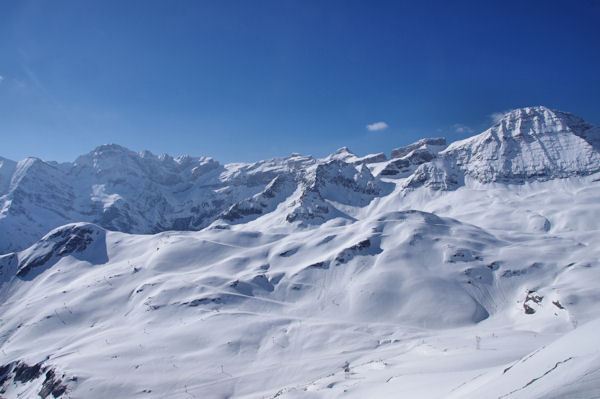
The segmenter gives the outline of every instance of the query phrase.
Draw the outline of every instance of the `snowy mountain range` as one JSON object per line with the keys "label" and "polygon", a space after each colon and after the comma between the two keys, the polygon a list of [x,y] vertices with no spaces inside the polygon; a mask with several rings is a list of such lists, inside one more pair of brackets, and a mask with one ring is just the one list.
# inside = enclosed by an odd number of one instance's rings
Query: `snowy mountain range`
{"label": "snowy mountain range", "polygon": [[395,184],[384,181],[389,178],[406,179],[400,184],[406,189],[424,186],[436,189],[452,190],[465,185],[465,179],[486,183],[493,182],[516,183],[589,175],[600,171],[600,130],[572,115],[539,107],[514,110],[497,124],[479,135],[447,146],[444,138],[424,139],[411,145],[393,150],[389,161],[383,153],[359,157],[344,147],[324,159],[298,155],[248,164],[221,164],[210,158],[158,156],[146,151],[137,153],[114,144],[101,146],[71,163],[61,164],[30,158],[17,162],[0,159],[0,253],[27,248],[51,229],[67,223],[86,221],[111,230],[140,234],[149,234],[172,230],[200,230],[210,225],[244,223],[272,212],[283,204],[286,208],[281,221],[317,224],[335,217],[352,218],[336,205],[365,206],[373,200],[390,194]]}
{"label": "snowy mountain range", "polygon": [[30,158],[17,162],[0,158],[0,254],[0,397],[74,397],[329,398],[339,397],[500,398],[600,397],[600,352],[595,334],[600,322],[600,129],[573,115],[539,106],[514,110],[483,133],[448,145],[444,138],[427,138],[384,154],[358,156],[345,147],[322,159],[298,155],[250,163],[222,164],[210,158],[158,156],[148,152],[137,153],[114,144],[101,146],[67,164]]}

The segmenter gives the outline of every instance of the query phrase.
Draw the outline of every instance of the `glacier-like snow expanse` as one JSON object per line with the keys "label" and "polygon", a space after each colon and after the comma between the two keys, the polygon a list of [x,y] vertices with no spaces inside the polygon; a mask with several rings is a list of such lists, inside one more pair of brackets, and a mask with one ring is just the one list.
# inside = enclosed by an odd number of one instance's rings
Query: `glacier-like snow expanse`
{"label": "glacier-like snow expanse", "polygon": [[33,159],[16,162],[0,158],[0,335],[0,397],[84,398],[366,398],[589,398],[600,397],[600,346],[596,335],[600,324],[600,130],[570,114],[537,106],[509,112],[502,121],[479,135],[447,146],[443,138],[426,139],[393,151],[390,160],[383,154],[357,156],[344,147],[322,160],[300,155],[248,164],[222,165],[211,159],[135,153],[115,145],[102,146],[71,164],[59,164]]}

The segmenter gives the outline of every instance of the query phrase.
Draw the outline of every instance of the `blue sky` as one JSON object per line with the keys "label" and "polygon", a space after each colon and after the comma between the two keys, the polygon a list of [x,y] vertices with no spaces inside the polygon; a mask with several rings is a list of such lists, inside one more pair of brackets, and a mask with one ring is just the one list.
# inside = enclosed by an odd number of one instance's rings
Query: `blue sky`
{"label": "blue sky", "polygon": [[[206,155],[224,162],[257,160],[297,152],[321,157],[345,145],[359,155],[389,150],[427,136],[446,136],[450,141],[466,137],[490,127],[494,113],[529,105],[544,105],[574,113],[597,125],[600,119],[600,1],[448,1],[430,2],[386,1],[105,1],[23,1],[0,1],[0,156],[18,160],[30,155],[49,160],[69,161],[103,143],[117,143],[137,151],[147,149],[155,153]],[[388,128],[371,131],[366,126],[384,121]]]}

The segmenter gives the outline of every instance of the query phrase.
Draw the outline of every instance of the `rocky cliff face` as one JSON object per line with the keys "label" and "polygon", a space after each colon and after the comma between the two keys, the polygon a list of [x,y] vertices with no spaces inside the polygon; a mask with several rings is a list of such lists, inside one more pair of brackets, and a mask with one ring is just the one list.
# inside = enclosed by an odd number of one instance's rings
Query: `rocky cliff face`
{"label": "rocky cliff face", "polygon": [[443,138],[425,138],[418,141],[407,146],[397,148],[391,151],[391,159],[401,158],[416,150],[429,150],[432,152],[438,152],[442,150],[447,147],[446,139],[442,137]]}

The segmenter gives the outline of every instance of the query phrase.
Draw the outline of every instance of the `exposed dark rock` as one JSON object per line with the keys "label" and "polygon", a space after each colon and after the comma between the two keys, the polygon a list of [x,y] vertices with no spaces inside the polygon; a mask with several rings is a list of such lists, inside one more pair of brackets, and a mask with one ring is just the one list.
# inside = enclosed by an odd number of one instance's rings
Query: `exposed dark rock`
{"label": "exposed dark rock", "polygon": [[287,250],[279,254],[280,257],[288,257],[293,255],[297,252],[299,248],[294,248]]}
{"label": "exposed dark rock", "polygon": [[464,184],[464,175],[452,165],[442,162],[438,158],[432,162],[424,163],[418,166],[414,173],[409,177],[405,183],[405,187],[413,189],[421,187],[427,187],[431,189],[444,191],[449,190],[454,190]]}
{"label": "exposed dark rock", "polygon": [[32,259],[23,264],[19,269],[16,275],[19,277],[25,277],[29,272],[32,269],[45,264],[55,255],[52,251]]}
{"label": "exposed dark rock", "polygon": [[536,312],[534,308],[529,305],[528,303],[534,303],[539,305],[543,300],[544,296],[537,295],[535,290],[528,290],[523,306],[524,310],[526,314],[533,314]]}
{"label": "exposed dark rock", "polygon": [[329,266],[329,262],[324,261],[320,261],[312,264],[306,267],[306,269],[327,269]]}
{"label": "exposed dark rock", "polygon": [[495,261],[488,265],[487,264],[487,268],[494,271],[499,269],[501,263],[497,261]]}
{"label": "exposed dark rock", "polygon": [[282,201],[290,195],[296,187],[290,179],[277,175],[261,192],[234,204],[221,214],[220,218],[232,223],[238,223],[254,219],[260,215],[273,211],[279,204]]}
{"label": "exposed dark rock", "polygon": [[463,262],[471,262],[477,260],[481,260],[481,258],[476,255],[474,256],[471,250],[464,248],[458,248],[451,253],[447,255],[446,261],[450,263]]}
{"label": "exposed dark rock", "polygon": [[13,380],[23,383],[28,382],[39,377],[41,373],[41,363],[36,364],[32,366],[28,366],[25,362],[19,362],[13,371],[14,375]]}
{"label": "exposed dark rock", "polygon": [[354,245],[343,250],[335,257],[335,261],[337,265],[349,262],[351,260],[356,256],[363,255],[375,255],[381,253],[382,249],[372,244],[371,239],[365,239]]}
{"label": "exposed dark rock", "polygon": [[366,239],[353,246],[348,249],[353,250],[360,250],[368,248],[371,246],[371,241],[368,239]]}
{"label": "exposed dark rock", "polygon": [[[104,239],[105,231],[98,227],[93,225],[67,225],[47,235],[30,249],[30,254],[26,254],[24,258],[20,260],[18,269],[16,275],[21,278],[29,277],[30,272],[34,269],[43,266],[47,266],[54,258],[54,263],[62,257],[70,255],[79,256],[97,239],[100,245]],[[104,249],[104,254],[98,254],[96,260],[103,261],[107,261],[107,256]]]}
{"label": "exposed dark rock", "polygon": [[391,157],[392,159],[404,157],[412,151],[413,151],[427,145],[432,146],[438,146],[442,147],[446,146],[446,139],[442,137],[443,138],[425,138],[418,141],[407,146],[397,148],[391,151]]}
{"label": "exposed dark rock", "polygon": [[519,276],[526,274],[528,272],[525,270],[514,270],[508,269],[502,273],[501,277],[508,278],[512,277]]}
{"label": "exposed dark rock", "polygon": [[531,290],[530,290],[526,298],[526,301],[532,301],[537,304],[541,303],[543,299],[543,296],[537,295],[536,296],[535,291]]}
{"label": "exposed dark rock", "polygon": [[57,378],[56,378],[54,370],[51,369],[46,372],[45,379],[42,385],[42,388],[38,394],[41,398],[46,399],[51,393],[54,398],[58,398],[66,392],[67,386],[62,384],[62,380]]}
{"label": "exposed dark rock", "polygon": [[4,385],[4,384],[9,378],[9,374],[12,364],[9,363],[0,367],[0,387]]}
{"label": "exposed dark rock", "polygon": [[352,162],[355,165],[368,164],[372,163],[383,162],[387,160],[387,159],[386,155],[382,152],[383,153],[372,154],[358,159]]}
{"label": "exposed dark rock", "polygon": [[286,221],[291,223],[297,220],[313,222],[316,221],[323,221],[328,218],[330,211],[329,206],[315,187],[306,187],[299,199],[296,201],[294,210],[286,216]]}
{"label": "exposed dark rock", "polygon": [[523,307],[526,314],[534,314],[535,312],[535,310],[528,305],[527,304],[523,304]]}
{"label": "exposed dark rock", "polygon": [[[26,363],[21,361],[17,361],[0,366],[0,393],[6,392],[6,384],[13,383],[25,384],[32,383],[36,383],[35,380],[40,379],[43,373],[45,374],[41,389],[38,394],[42,399],[47,399],[51,394],[53,398],[60,398],[67,393],[68,386],[64,383],[65,375],[58,377],[55,369],[40,363],[30,366]],[[74,377],[69,380],[72,382],[77,382],[77,378]]]}
{"label": "exposed dark rock", "polygon": [[239,219],[241,219],[246,216],[255,215],[261,215],[263,212],[262,207],[241,207],[240,205],[236,204],[226,213],[221,217],[225,220],[229,221],[233,221]]}
{"label": "exposed dark rock", "polygon": [[404,174],[405,176],[412,171],[418,166],[431,161],[436,158],[436,153],[426,148],[421,149],[415,149],[405,155],[401,158],[390,161],[380,173],[380,176],[394,176],[400,174]]}
{"label": "exposed dark rock", "polygon": [[205,298],[200,298],[192,300],[191,302],[186,302],[181,304],[186,306],[195,307],[200,306],[205,304],[214,303],[218,304],[222,303],[222,299],[219,297],[211,297],[213,298],[207,297],[203,297]]}

